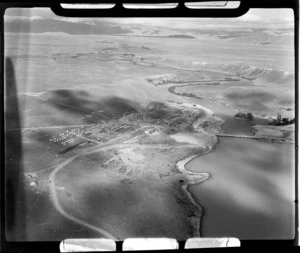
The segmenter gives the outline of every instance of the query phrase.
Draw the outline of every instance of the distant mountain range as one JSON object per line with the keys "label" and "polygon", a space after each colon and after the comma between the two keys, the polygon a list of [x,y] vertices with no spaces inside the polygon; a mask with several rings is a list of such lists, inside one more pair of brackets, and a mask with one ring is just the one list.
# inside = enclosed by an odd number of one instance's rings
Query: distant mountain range
{"label": "distant mountain range", "polygon": [[119,24],[115,22],[105,20],[90,22],[86,21],[71,21],[55,19],[13,19],[5,22],[5,32],[18,33],[60,33],[84,35],[117,35],[163,37],[189,39],[198,38],[228,40],[238,43],[259,44],[264,45],[273,44],[277,45],[292,44],[294,40],[293,29],[279,29],[259,28],[237,29],[218,29],[217,27],[214,29],[177,29],[170,27],[165,27],[131,24]]}
{"label": "distant mountain range", "polygon": [[61,32],[69,34],[80,34],[84,35],[101,34],[111,35],[116,34],[126,34],[131,33],[131,30],[123,28],[117,25],[110,22],[106,22],[104,21],[95,23],[71,22],[66,21],[62,20],[50,19],[45,19],[23,20],[16,20],[18,19],[12,21],[6,22],[5,27],[5,32],[20,33],[34,33],[57,32]]}

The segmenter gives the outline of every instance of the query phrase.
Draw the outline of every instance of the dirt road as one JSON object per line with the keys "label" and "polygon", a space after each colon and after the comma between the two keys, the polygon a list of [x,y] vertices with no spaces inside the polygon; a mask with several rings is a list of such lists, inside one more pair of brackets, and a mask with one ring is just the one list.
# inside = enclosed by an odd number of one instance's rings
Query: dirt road
{"label": "dirt road", "polygon": [[115,240],[119,240],[117,238],[112,235],[108,232],[102,229],[82,220],[71,215],[64,210],[61,205],[58,198],[56,190],[55,180],[56,174],[68,164],[75,160],[77,157],[86,155],[94,152],[101,151],[105,149],[109,149],[113,146],[117,144],[117,142],[145,128],[146,127],[143,127],[136,130],[125,135],[120,136],[113,139],[105,143],[102,143],[90,148],[86,149],[72,157],[67,159],[56,167],[50,174],[49,177],[50,188],[50,192],[54,206],[58,212],[66,218],[74,222],[92,230],[97,232],[103,236],[103,237]]}
{"label": "dirt road", "polygon": [[[71,162],[82,154],[80,153],[66,160],[57,167],[52,171],[49,177],[50,189],[51,194],[53,203],[56,209],[61,215],[70,220],[85,227],[97,232],[102,236],[109,239],[118,240],[117,238],[112,235],[108,232],[100,228],[88,223],[69,214],[64,210],[60,204],[57,194],[56,190],[55,181],[55,177],[58,172],[65,166]],[[92,149],[93,148],[89,149],[92,150]],[[94,146],[93,149],[95,148]]]}

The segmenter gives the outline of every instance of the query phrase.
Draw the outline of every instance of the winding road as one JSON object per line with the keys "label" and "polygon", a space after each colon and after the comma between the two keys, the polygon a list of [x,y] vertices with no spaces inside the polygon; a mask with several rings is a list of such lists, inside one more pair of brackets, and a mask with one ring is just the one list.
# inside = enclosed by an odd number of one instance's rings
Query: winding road
{"label": "winding road", "polygon": [[68,164],[74,160],[78,157],[93,152],[99,151],[105,149],[110,148],[111,146],[116,144],[115,142],[143,129],[145,127],[142,127],[135,131],[131,132],[126,135],[123,135],[119,137],[117,137],[104,144],[102,143],[88,149],[84,152],[80,152],[80,153],[66,160],[59,165],[51,172],[49,176],[50,190],[51,195],[54,206],[59,213],[66,218],[74,222],[92,230],[97,232],[103,236],[103,237],[115,240],[119,240],[118,239],[108,232],[102,229],[82,220],[71,215],[64,210],[61,205],[58,198],[56,190],[55,180],[56,174]]}
{"label": "winding road", "polygon": [[49,177],[50,187],[50,189],[54,206],[61,215],[70,220],[85,227],[97,232],[101,234],[103,237],[115,240],[119,240],[117,238],[112,235],[108,232],[100,228],[88,223],[69,214],[64,210],[60,204],[57,194],[56,190],[55,181],[55,177],[58,172],[66,165],[71,162],[76,158],[82,154],[78,154],[73,157],[66,160],[52,171]]}
{"label": "winding road", "polygon": [[[84,155],[105,150],[110,149],[117,146],[119,148],[125,147],[130,145],[131,146],[137,146],[141,147],[141,144],[127,143],[119,144],[116,142],[147,127],[141,127],[141,128],[122,136],[114,138],[106,143],[102,143],[95,146],[87,149],[79,153],[74,156],[67,159],[60,164],[50,173],[49,178],[49,184],[51,197],[53,202],[54,206],[59,213],[66,218],[76,223],[94,231],[99,233],[103,237],[115,240],[119,240],[108,232],[85,221],[75,217],[65,211],[61,205],[58,197],[56,189],[55,180],[57,173],[61,170],[68,164],[75,160],[77,158]],[[161,145],[145,145],[145,147],[150,148],[169,148],[169,145]],[[183,144],[185,145],[178,145],[178,148],[186,147],[190,147],[194,145],[189,145]]]}

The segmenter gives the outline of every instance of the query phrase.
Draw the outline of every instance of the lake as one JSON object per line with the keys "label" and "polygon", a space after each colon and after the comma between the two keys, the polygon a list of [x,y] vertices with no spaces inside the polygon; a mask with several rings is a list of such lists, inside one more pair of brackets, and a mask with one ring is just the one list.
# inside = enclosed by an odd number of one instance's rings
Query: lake
{"label": "lake", "polygon": [[290,144],[285,144],[269,143],[251,139],[227,138],[219,138],[219,142],[215,147],[214,151],[206,155],[200,156],[189,162],[186,166],[187,169],[194,172],[206,172],[210,174],[209,179],[199,184],[189,186],[189,189],[194,196],[197,202],[202,206],[204,211],[201,222],[201,236],[206,237],[236,237],[240,239],[292,239],[294,236],[295,204],[294,206],[295,192],[295,182],[294,145]]}

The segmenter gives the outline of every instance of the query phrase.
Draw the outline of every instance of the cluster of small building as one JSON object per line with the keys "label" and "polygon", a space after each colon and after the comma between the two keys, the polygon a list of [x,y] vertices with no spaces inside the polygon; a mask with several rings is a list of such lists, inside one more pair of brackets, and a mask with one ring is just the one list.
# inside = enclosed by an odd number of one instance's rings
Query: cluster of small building
{"label": "cluster of small building", "polygon": [[111,131],[115,131],[121,129],[126,129],[130,126],[128,125],[121,125],[116,123],[112,123],[112,124],[101,125],[97,125],[93,127],[89,128],[90,130],[84,133],[84,136],[94,139],[100,140],[101,138],[105,137],[106,134]]}
{"label": "cluster of small building", "polygon": [[82,126],[69,130],[66,131],[56,136],[53,136],[49,141],[57,143],[61,143],[63,145],[69,144],[74,142],[76,137],[78,137],[83,136],[88,138],[100,140],[100,138],[104,138],[106,134],[111,131],[115,131],[121,129],[125,129],[129,128],[129,125],[120,124],[116,123],[107,123],[105,124],[101,123],[97,123],[99,124],[94,124],[88,127]]}
{"label": "cluster of small building", "polygon": [[81,127],[72,129],[73,130],[68,130],[65,132],[61,133],[57,136],[53,136],[49,141],[54,142],[61,142],[62,145],[65,145],[74,142],[74,141],[77,136],[82,136],[85,131],[84,127],[82,125]]}

